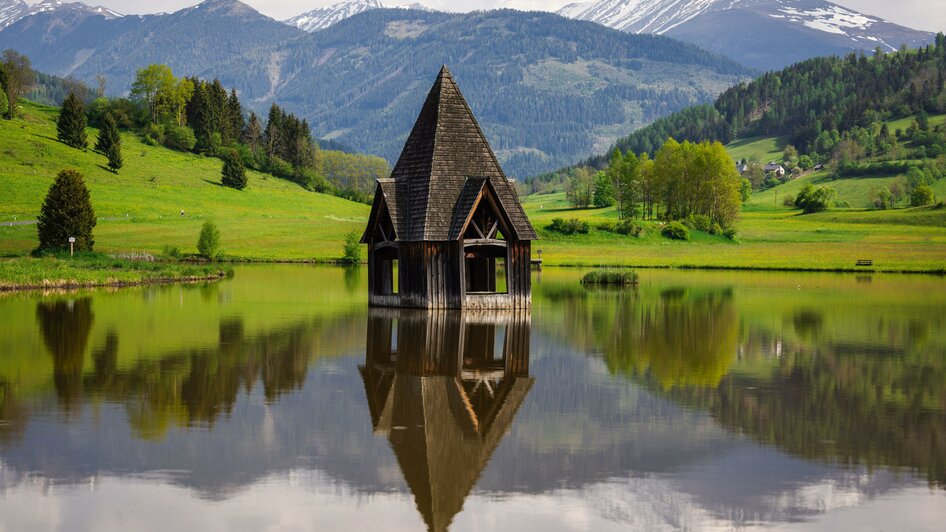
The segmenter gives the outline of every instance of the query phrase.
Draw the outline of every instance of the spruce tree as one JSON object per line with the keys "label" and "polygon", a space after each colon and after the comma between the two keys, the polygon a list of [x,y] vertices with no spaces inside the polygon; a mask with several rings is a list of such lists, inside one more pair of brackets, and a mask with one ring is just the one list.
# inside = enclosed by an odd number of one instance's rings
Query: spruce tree
{"label": "spruce tree", "polygon": [[95,214],[91,204],[89,192],[84,182],[83,176],[76,170],[68,169],[60,172],[50,188],[44,201],[38,221],[39,250],[52,250],[69,248],[69,237],[76,237],[75,248],[78,251],[91,251],[94,243],[92,231],[97,222]]}
{"label": "spruce tree", "polygon": [[103,118],[102,123],[94,149],[98,152],[106,155],[111,146],[116,145],[120,145],[121,140],[116,121],[111,113],[107,112]]}
{"label": "spruce tree", "polygon": [[111,170],[116,173],[123,165],[123,158],[121,152],[121,139],[117,125],[111,113],[106,113],[103,119],[103,125],[101,129],[94,149],[104,155],[108,158],[108,165]]}
{"label": "spruce tree", "polygon": [[87,123],[87,119],[82,101],[77,97],[74,93],[70,92],[69,96],[65,99],[57,121],[57,135],[59,140],[68,145],[80,149],[87,149],[87,138],[85,130]]}
{"label": "spruce tree", "polygon": [[116,173],[123,165],[123,157],[121,153],[121,148],[120,144],[112,144],[106,152],[106,155],[108,159],[108,165],[111,170]]}
{"label": "spruce tree", "polygon": [[222,171],[222,185],[239,190],[245,189],[247,183],[247,178],[244,166],[242,161],[237,153],[231,153],[226,157]]}

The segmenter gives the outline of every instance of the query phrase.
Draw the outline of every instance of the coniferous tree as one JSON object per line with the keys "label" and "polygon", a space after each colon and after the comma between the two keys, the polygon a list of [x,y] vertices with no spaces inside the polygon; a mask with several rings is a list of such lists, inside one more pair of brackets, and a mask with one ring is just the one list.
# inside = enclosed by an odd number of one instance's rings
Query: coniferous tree
{"label": "coniferous tree", "polygon": [[87,149],[87,137],[85,129],[87,125],[87,119],[82,101],[73,93],[71,92],[63,103],[57,122],[57,135],[59,140],[68,145],[80,149]]}
{"label": "coniferous tree", "polygon": [[106,152],[106,155],[108,159],[108,165],[111,170],[116,173],[123,165],[123,157],[121,153],[121,148],[120,144],[112,144]]}
{"label": "coniferous tree", "polygon": [[226,103],[228,123],[228,138],[229,142],[239,142],[243,132],[245,124],[242,107],[235,89],[232,89]]}
{"label": "coniferous tree", "polygon": [[89,192],[84,182],[84,178],[78,171],[70,169],[61,171],[50,188],[44,201],[38,221],[39,250],[52,250],[69,248],[69,237],[76,237],[75,248],[78,251],[91,251],[94,243],[92,231],[97,222],[95,214],[91,204]]}
{"label": "coniferous tree", "polygon": [[121,138],[115,121],[111,113],[106,113],[103,119],[103,127],[101,128],[95,149],[108,157],[108,166],[113,172],[117,172],[123,165],[123,158],[121,152]]}
{"label": "coniferous tree", "polygon": [[251,112],[250,117],[245,127],[243,134],[242,142],[248,146],[251,150],[255,150],[259,149],[262,143],[263,133],[262,126],[255,112]]}
{"label": "coniferous tree", "polygon": [[116,144],[120,144],[121,141],[116,121],[111,113],[107,112],[102,120],[102,125],[94,148],[98,153],[107,154],[111,146]]}
{"label": "coniferous tree", "polygon": [[225,160],[222,171],[222,185],[239,190],[245,189],[247,182],[247,177],[243,163],[238,154],[234,152],[229,154]]}

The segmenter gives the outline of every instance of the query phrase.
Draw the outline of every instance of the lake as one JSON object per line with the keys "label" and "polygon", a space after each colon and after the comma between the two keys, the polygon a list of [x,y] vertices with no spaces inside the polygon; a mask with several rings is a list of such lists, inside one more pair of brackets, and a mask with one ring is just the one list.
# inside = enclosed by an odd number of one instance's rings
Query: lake
{"label": "lake", "polygon": [[941,530],[946,512],[946,278],[921,276],[640,270],[641,285],[623,290],[585,289],[579,270],[551,269],[535,274],[532,313],[368,310],[365,270],[285,265],[237,267],[234,278],[215,284],[0,295],[0,530],[273,530],[277,529],[494,530],[727,529],[732,528]]}

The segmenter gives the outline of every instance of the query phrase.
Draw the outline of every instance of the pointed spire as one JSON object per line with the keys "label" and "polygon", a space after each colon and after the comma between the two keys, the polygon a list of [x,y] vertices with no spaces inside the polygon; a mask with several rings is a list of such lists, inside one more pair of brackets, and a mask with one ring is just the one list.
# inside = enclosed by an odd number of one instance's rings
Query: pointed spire
{"label": "pointed spire", "polygon": [[406,232],[399,235],[399,239],[411,241],[448,239],[454,216],[454,209],[468,178],[484,178],[489,180],[497,191],[513,223],[517,239],[534,240],[535,234],[522,209],[514,190],[506,178],[492,150],[447,66],[443,65],[424,103],[391,176],[395,180],[399,215]]}

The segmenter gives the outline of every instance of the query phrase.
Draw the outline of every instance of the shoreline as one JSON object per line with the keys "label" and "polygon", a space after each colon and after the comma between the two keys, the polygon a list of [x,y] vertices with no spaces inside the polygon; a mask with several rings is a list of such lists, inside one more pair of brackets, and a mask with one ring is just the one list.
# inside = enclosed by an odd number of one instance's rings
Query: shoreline
{"label": "shoreline", "polygon": [[78,282],[74,280],[68,280],[62,279],[58,281],[45,280],[41,283],[7,283],[0,280],[0,293],[9,293],[42,290],[73,290],[95,288],[121,288],[154,285],[185,284],[216,281],[224,279],[230,275],[226,272],[222,271],[211,275],[174,277],[144,279],[138,280],[114,280]]}

